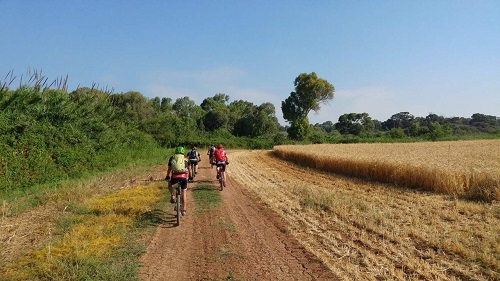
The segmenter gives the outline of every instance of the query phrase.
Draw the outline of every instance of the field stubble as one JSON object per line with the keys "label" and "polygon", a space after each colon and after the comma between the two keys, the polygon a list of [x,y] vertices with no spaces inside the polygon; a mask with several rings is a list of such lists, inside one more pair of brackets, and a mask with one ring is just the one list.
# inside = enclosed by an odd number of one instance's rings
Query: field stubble
{"label": "field stubble", "polygon": [[382,279],[401,280],[498,280],[500,268],[500,205],[497,201],[490,204],[465,201],[449,196],[398,188],[388,184],[376,183],[322,172],[302,167],[276,159],[270,151],[236,151],[231,153],[231,169],[227,170],[230,177],[240,182],[259,197],[287,222],[290,232],[308,249],[317,256],[337,275],[347,280],[378,280]]}

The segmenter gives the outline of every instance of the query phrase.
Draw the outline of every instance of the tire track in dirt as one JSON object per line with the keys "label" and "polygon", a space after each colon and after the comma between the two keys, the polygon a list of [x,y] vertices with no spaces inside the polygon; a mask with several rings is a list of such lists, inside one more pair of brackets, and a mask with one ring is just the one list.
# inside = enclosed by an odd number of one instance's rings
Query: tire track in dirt
{"label": "tire track in dirt", "polygon": [[[228,186],[221,192],[216,190],[215,169],[211,169],[205,160],[200,165],[199,173],[195,183],[190,184],[188,195],[188,215],[182,218],[180,227],[174,227],[172,206],[167,206],[167,221],[159,227],[150,242],[146,252],[141,258],[142,267],[140,274],[141,280],[227,280],[231,277],[235,280],[340,280],[321,261],[308,251],[294,238],[290,235],[286,226],[280,217],[263,203],[239,181],[234,180],[233,175],[239,173],[238,162],[232,162],[228,169]],[[214,192],[220,192],[222,203],[220,207],[208,212],[197,213],[192,195],[196,190],[196,182],[214,183]],[[176,249],[181,249],[181,255],[176,258]]]}

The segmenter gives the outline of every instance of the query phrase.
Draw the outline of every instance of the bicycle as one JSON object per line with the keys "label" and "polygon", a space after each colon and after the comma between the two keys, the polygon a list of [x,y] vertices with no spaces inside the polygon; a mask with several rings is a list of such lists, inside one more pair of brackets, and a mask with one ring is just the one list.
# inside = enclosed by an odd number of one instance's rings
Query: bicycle
{"label": "bicycle", "polygon": [[[221,168],[222,170],[222,166],[217,166],[217,177],[219,181],[219,187],[220,191],[224,191],[223,190],[225,186],[225,173],[222,173]],[[227,163],[226,164],[227,166]]]}
{"label": "bicycle", "polygon": [[174,186],[176,192],[175,196],[176,200],[174,208],[174,211],[176,211],[176,221],[178,227],[180,224],[180,219],[182,216],[182,205],[181,198],[182,200],[181,191],[181,184],[182,183],[178,182],[172,185]]}
{"label": "bicycle", "polygon": [[189,163],[191,167],[191,175],[194,180],[195,175],[196,176],[195,170],[196,162],[197,164],[198,160],[191,160],[190,158]]}
{"label": "bicycle", "polygon": [[209,154],[209,162],[211,166],[212,169],[214,165],[214,158],[213,154]]}

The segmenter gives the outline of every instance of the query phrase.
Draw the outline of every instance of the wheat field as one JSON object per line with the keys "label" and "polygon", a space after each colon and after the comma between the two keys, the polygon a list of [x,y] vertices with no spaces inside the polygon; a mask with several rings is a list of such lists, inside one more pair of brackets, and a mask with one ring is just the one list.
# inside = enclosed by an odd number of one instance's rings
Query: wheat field
{"label": "wheat field", "polygon": [[301,166],[275,157],[273,151],[230,151],[231,165],[227,171],[231,189],[233,181],[238,182],[272,209],[287,225],[287,230],[308,250],[320,259],[342,280],[500,280],[500,202],[496,201],[490,203],[462,200],[458,197],[397,187],[392,184],[369,181]]}
{"label": "wheat field", "polygon": [[281,158],[309,167],[331,172],[394,184],[412,188],[428,190],[440,193],[487,201],[500,200],[500,140],[477,140],[469,141],[402,143],[345,144],[288,145],[274,147],[274,153]]}

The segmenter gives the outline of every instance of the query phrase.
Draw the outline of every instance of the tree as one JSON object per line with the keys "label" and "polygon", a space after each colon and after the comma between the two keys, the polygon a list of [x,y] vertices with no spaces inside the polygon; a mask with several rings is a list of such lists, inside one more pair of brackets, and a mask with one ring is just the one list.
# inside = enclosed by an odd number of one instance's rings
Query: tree
{"label": "tree", "polygon": [[383,123],[383,127],[384,126],[386,130],[390,130],[394,128],[399,128],[403,129],[406,135],[410,135],[411,122],[412,124],[415,118],[413,115],[408,112],[401,112],[391,116],[389,119],[384,122]]}
{"label": "tree", "polygon": [[227,125],[229,121],[229,112],[227,108],[219,108],[208,112],[205,116],[203,120],[203,124],[206,129],[210,131],[214,131],[218,129],[225,128]]}
{"label": "tree", "polygon": [[428,124],[428,128],[429,130],[428,136],[430,140],[435,141],[444,136],[445,134],[445,132],[443,131],[439,122],[432,122]]}
{"label": "tree", "polygon": [[306,138],[310,130],[307,116],[311,110],[316,111],[320,110],[320,104],[333,99],[334,93],[334,86],[326,80],[319,78],[315,72],[309,73],[311,74],[302,73],[295,79],[294,83],[295,89],[285,101],[282,101],[282,105],[281,107],[284,119],[291,124],[289,134],[290,137],[298,140]]}
{"label": "tree", "polygon": [[256,106],[251,103],[240,101],[231,103],[230,108],[233,117],[236,121],[234,124],[232,131],[234,135],[241,136],[256,137],[266,135],[273,135],[278,132],[279,124],[275,115],[275,108],[273,104],[269,103],[264,103],[259,106]]}
{"label": "tree", "polygon": [[208,112],[221,107],[226,107],[226,103],[229,101],[230,97],[225,94],[219,93],[212,97],[211,97],[204,99],[200,106],[204,110]]}
{"label": "tree", "polygon": [[150,101],[139,92],[134,91],[130,91],[122,94],[116,94],[110,95],[114,105],[122,110],[126,117],[130,121],[141,121],[145,120],[149,118],[153,115],[155,109]]}
{"label": "tree", "polygon": [[470,125],[474,126],[479,129],[483,131],[487,131],[491,128],[496,126],[497,124],[497,117],[495,116],[488,115],[477,113],[476,113],[471,116]]}
{"label": "tree", "polygon": [[327,121],[319,125],[326,133],[331,133],[334,129],[335,131],[335,126],[333,122],[331,121]]}
{"label": "tree", "polygon": [[368,113],[350,113],[348,114],[344,114],[339,117],[338,121],[335,125],[335,127],[340,133],[345,135],[349,134],[354,135],[359,135],[364,132],[368,132],[373,131],[374,127],[374,123]]}
{"label": "tree", "polygon": [[187,96],[185,97],[176,99],[176,100],[172,107],[175,113],[182,118],[186,119],[187,118],[192,118],[196,119],[200,117],[201,113],[199,106],[197,106],[195,102],[188,97]]}

